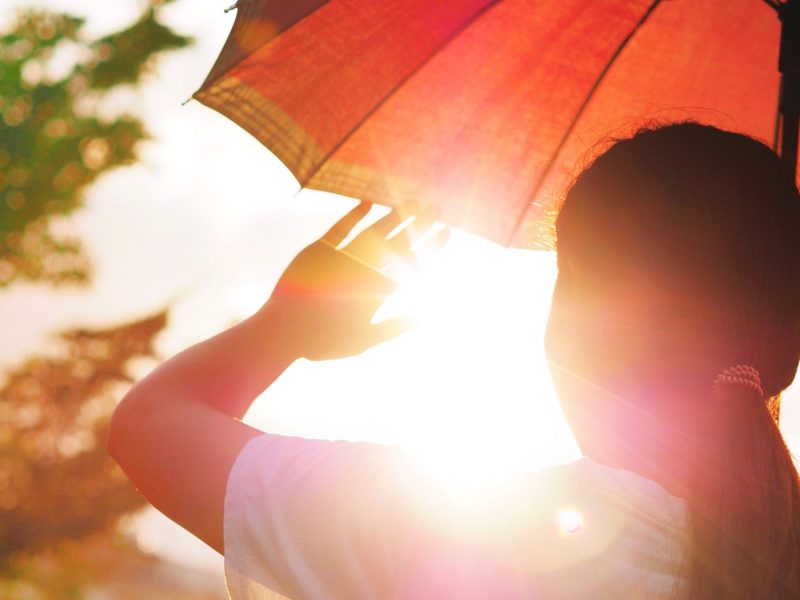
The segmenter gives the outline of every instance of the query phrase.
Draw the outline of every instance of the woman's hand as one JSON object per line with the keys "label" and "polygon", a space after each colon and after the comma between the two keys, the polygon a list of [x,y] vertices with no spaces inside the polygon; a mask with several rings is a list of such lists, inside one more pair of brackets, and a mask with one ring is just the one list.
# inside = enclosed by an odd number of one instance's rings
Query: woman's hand
{"label": "woman's hand", "polygon": [[[396,285],[384,273],[391,263],[412,261],[411,239],[404,231],[388,237],[401,223],[393,213],[366,230],[344,248],[336,249],[371,207],[363,203],[338,222],[323,238],[303,250],[286,270],[270,300],[255,315],[169,359],[132,388],[119,405],[111,421],[108,448],[139,490],[159,509],[222,553],[224,552],[223,520],[226,486],[233,463],[250,440],[263,433],[240,422],[252,402],[300,355],[315,360],[354,355],[403,331],[406,327],[399,321],[371,324],[375,311]],[[432,239],[439,244],[445,241],[447,230]],[[417,220],[415,229],[425,229],[430,226]]]}
{"label": "woman's hand", "polygon": [[[394,210],[355,237],[346,247],[338,247],[370,209],[370,203],[362,202],[339,221],[321,238],[306,248],[296,257],[283,274],[267,304],[262,308],[281,323],[282,336],[297,355],[313,360],[334,359],[358,354],[407,330],[410,325],[403,319],[393,319],[373,324],[371,320],[379,307],[397,285],[386,275],[386,271],[403,265],[407,267],[416,265],[411,246],[433,223],[415,218],[413,229],[420,235],[410,236],[407,227],[389,237],[402,223]],[[448,230],[444,229],[425,243],[441,246],[447,240]]]}

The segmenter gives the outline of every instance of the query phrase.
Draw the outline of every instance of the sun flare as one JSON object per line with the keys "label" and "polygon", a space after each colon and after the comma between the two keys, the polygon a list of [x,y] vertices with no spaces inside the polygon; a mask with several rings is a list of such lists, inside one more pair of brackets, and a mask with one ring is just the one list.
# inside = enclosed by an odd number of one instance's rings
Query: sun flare
{"label": "sun flare", "polygon": [[[409,450],[436,478],[455,491],[474,490],[521,470],[534,470],[577,457],[576,445],[561,415],[544,357],[543,337],[555,275],[554,253],[508,250],[455,230],[448,245],[405,279],[376,314],[375,321],[402,315],[414,319],[415,330],[356,357],[331,362],[296,364],[270,389],[249,420],[269,431],[311,437],[363,440],[400,446]],[[244,293],[235,296],[241,304]]]}

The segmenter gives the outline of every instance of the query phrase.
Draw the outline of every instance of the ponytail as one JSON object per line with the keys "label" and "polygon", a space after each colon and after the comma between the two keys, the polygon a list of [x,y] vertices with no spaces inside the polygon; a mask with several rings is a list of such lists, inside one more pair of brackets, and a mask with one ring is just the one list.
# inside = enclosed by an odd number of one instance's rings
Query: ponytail
{"label": "ponytail", "polygon": [[[768,405],[752,389],[739,385],[724,385],[709,402],[713,408],[714,427],[706,427],[707,435],[697,449],[696,481],[689,488],[691,550],[688,564],[689,586],[687,600],[795,600],[800,597],[800,484],[796,469]],[[777,415],[777,397],[772,405]]]}

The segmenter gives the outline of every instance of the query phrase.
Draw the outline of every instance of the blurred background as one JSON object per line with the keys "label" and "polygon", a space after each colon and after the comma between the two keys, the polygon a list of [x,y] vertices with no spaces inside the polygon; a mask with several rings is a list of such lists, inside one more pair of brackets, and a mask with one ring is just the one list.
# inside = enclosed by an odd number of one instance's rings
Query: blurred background
{"label": "blurred background", "polygon": [[[0,11],[0,464],[0,599],[109,598],[225,599],[221,557],[148,507],[105,453],[103,441],[109,415],[128,387],[161,360],[245,317],[261,305],[292,256],[353,205],[353,200],[300,189],[291,174],[264,148],[235,125],[194,101],[181,105],[202,82],[222,46],[235,16],[223,2],[117,0],[114,4],[74,0],[13,0]],[[507,468],[537,468],[574,458],[578,452],[559,412],[544,362],[541,339],[556,269],[553,253],[511,251],[456,231],[451,242],[428,267],[391,297],[385,311],[410,313],[422,323],[417,330],[354,359],[311,364],[300,360],[259,399],[246,420],[269,431],[312,437],[356,439],[407,446],[461,487],[454,474],[491,474]],[[782,426],[793,448],[800,439],[800,399],[794,390],[785,397]],[[458,323],[473,322],[471,339],[465,340]]]}

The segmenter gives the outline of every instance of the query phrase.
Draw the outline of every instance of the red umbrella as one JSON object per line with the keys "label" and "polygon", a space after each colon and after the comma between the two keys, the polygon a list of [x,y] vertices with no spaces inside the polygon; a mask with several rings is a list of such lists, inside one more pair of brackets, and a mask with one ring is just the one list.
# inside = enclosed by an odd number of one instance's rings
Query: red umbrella
{"label": "red umbrella", "polygon": [[[292,2],[240,0],[234,26],[221,54],[195,98],[238,122],[283,161],[302,185],[413,211],[434,206],[439,220],[507,245],[532,248],[549,245],[547,221],[568,178],[596,151],[598,137],[627,134],[648,121],[692,118],[780,143],[787,162],[795,165],[800,94],[800,0],[590,0],[296,0]],[[778,115],[780,76],[777,67],[782,20],[784,24],[781,57],[784,117]]]}

